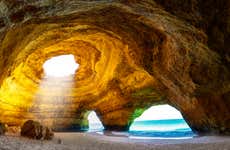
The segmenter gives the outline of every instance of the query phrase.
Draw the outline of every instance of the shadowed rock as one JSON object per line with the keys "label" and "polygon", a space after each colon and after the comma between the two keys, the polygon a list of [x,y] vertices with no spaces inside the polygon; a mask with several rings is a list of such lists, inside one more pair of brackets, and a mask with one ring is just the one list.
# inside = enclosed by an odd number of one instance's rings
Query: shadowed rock
{"label": "shadowed rock", "polygon": [[41,139],[50,140],[52,139],[54,134],[53,133],[50,128],[46,127],[42,125],[38,122],[31,120],[29,120],[25,122],[21,130],[21,135],[27,137],[35,139]]}
{"label": "shadowed rock", "polygon": [[7,125],[3,123],[0,123],[0,135],[4,135],[7,130]]}

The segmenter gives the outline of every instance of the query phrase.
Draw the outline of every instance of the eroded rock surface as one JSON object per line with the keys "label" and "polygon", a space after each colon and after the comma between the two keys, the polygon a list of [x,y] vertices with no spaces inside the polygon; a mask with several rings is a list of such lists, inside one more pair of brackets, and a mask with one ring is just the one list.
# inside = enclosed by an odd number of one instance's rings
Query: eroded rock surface
{"label": "eroded rock surface", "polygon": [[[0,104],[1,112],[0,119],[10,125],[20,125],[28,119],[38,119],[47,125],[57,129],[87,125],[85,113],[90,110],[95,110],[106,129],[127,130],[130,124],[139,114],[140,110],[144,110],[153,105],[160,104],[169,104],[179,109],[193,130],[202,133],[230,133],[230,52],[229,48],[230,34],[230,0],[214,1],[188,0],[184,1],[170,0],[143,0],[139,1],[131,0],[78,1],[74,0],[38,0],[34,1],[0,0],[0,82],[1,86],[0,93]],[[73,54],[76,61],[80,66],[73,78],[61,78],[52,80],[60,81],[58,87],[55,82],[50,82],[44,86],[50,79],[45,78],[42,66],[47,59],[61,54]],[[69,92],[57,92],[64,88]],[[67,82],[72,87],[64,87]]]}
{"label": "eroded rock surface", "polygon": [[21,129],[21,134],[22,136],[31,138],[36,139],[41,139],[50,140],[52,139],[54,135],[50,128],[44,126],[39,123],[39,122],[31,120],[27,120],[29,121],[26,121],[23,125]]}
{"label": "eroded rock surface", "polygon": [[7,130],[7,125],[3,123],[0,123],[0,135],[4,135]]}

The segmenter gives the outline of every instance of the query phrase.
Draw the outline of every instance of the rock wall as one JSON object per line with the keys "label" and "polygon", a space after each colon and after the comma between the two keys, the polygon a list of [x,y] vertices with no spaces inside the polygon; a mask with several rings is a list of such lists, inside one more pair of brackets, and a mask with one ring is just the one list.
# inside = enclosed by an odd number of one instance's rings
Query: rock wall
{"label": "rock wall", "polygon": [[[0,0],[0,7],[0,91],[0,106],[1,110],[0,120],[10,125],[22,125],[27,119],[36,119],[56,129],[80,127],[87,125],[85,114],[90,110],[95,110],[107,130],[127,130],[132,121],[141,113],[136,113],[153,105],[162,104],[169,104],[177,108],[183,115],[193,130],[202,133],[219,133],[226,134],[230,132],[230,53],[229,49],[230,29],[230,4],[228,0],[217,1],[186,0],[182,1],[172,0],[168,1],[164,0],[105,0],[101,1],[97,0],[78,1],[74,0]],[[76,61],[80,66],[72,78],[45,78],[42,66],[47,59],[61,54],[73,54]],[[47,82],[51,79],[55,82]],[[66,92],[60,92],[64,88]]]}

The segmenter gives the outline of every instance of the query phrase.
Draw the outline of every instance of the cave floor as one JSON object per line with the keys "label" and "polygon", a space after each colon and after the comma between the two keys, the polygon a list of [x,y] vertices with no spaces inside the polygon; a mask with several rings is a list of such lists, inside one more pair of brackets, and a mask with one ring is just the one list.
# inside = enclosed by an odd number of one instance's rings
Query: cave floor
{"label": "cave floor", "polygon": [[149,149],[156,150],[192,150],[196,149],[203,150],[230,150],[230,137],[226,136],[208,136],[198,137],[191,139],[168,140],[164,139],[152,139],[144,140],[130,139],[126,137],[120,136],[113,136],[101,135],[93,133],[73,133],[67,132],[69,133],[55,133],[55,138],[51,141],[41,141],[24,138],[16,136],[0,136],[0,149],[9,150],[52,150],[145,150]]}

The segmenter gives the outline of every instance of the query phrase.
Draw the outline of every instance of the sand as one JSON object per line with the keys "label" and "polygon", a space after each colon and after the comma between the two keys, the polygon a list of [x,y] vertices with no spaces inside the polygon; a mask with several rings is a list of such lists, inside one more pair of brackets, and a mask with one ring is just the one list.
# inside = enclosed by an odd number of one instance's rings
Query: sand
{"label": "sand", "polygon": [[17,136],[8,135],[6,136],[0,136],[0,150],[230,150],[230,137],[226,136],[220,137],[222,136],[208,136],[198,137],[190,139],[157,139],[130,139],[124,135],[114,136],[107,136],[112,134],[107,133],[106,135],[102,135],[94,133],[55,133],[55,138],[51,141],[42,141],[29,139]]}

